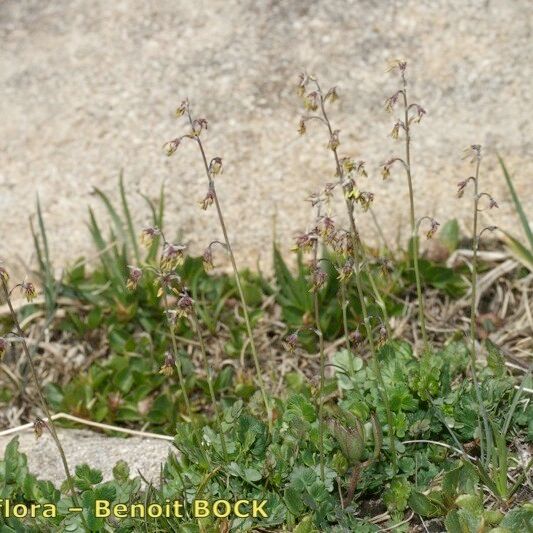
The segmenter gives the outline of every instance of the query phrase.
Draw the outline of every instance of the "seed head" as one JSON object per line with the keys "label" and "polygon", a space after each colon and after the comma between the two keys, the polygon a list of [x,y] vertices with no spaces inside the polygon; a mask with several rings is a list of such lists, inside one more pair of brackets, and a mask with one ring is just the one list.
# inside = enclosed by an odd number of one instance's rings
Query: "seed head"
{"label": "seed head", "polygon": [[351,333],[350,338],[351,342],[356,346],[357,346],[363,341],[363,337],[359,330],[360,329],[357,329]]}
{"label": "seed head", "polygon": [[387,72],[390,72],[395,70],[398,69],[402,74],[405,73],[407,65],[406,61],[402,59],[395,59],[391,61],[389,61],[388,65]]}
{"label": "seed head", "polygon": [[387,340],[387,329],[382,325],[379,330],[378,339],[377,338],[377,343],[379,346],[383,346]]}
{"label": "seed head", "polygon": [[185,318],[189,316],[193,308],[194,300],[187,294],[183,294],[178,301],[176,309],[178,319],[179,318]]}
{"label": "seed head", "polygon": [[308,76],[304,73],[300,73],[298,77],[297,86],[297,92],[298,96],[303,97],[305,93],[306,89],[306,84],[308,80]]}
{"label": "seed head", "polygon": [[186,99],[182,101],[180,105],[176,110],[176,117],[178,117],[178,118],[182,116],[188,111],[189,103],[187,99]]}
{"label": "seed head", "polygon": [[206,195],[203,200],[199,203],[202,209],[205,210],[213,204],[215,199],[215,192],[213,188],[211,187],[210,186]]}
{"label": "seed head", "polygon": [[293,333],[285,337],[284,343],[284,347],[286,348],[288,352],[293,353],[298,346],[299,345],[298,332],[293,332]]}
{"label": "seed head", "polygon": [[9,278],[9,274],[5,268],[1,266],[0,267],[0,278],[6,283],[8,282]]}
{"label": "seed head", "polygon": [[301,118],[299,122],[298,131],[298,132],[300,135],[304,135],[306,132],[306,124],[304,118]]}
{"label": "seed head", "polygon": [[159,289],[157,295],[158,297],[162,296],[166,289],[173,290],[171,291],[176,292],[175,286],[180,284],[181,279],[176,273],[172,272],[165,272],[154,281],[154,285],[159,285]]}
{"label": "seed head", "polygon": [[393,110],[399,99],[400,94],[402,94],[402,93],[401,89],[385,100],[385,110],[391,114]]}
{"label": "seed head", "polygon": [[175,360],[173,356],[168,351],[165,356],[165,359],[163,364],[160,369],[159,373],[165,375],[163,376],[169,377],[173,375],[175,367]]}
{"label": "seed head", "polygon": [[301,234],[296,237],[295,246],[294,250],[310,251],[313,247],[318,238],[317,234],[313,232]]}
{"label": "seed head", "polygon": [[311,111],[316,111],[318,108],[319,99],[319,95],[317,91],[313,91],[306,95],[304,99],[304,106],[306,110]]}
{"label": "seed head", "polygon": [[214,157],[211,161],[209,165],[209,175],[212,177],[221,173],[222,169],[222,159],[219,157]]}
{"label": "seed head", "polygon": [[359,194],[359,195],[356,201],[360,204],[364,212],[368,211],[374,200],[374,195],[372,192],[364,191]]}
{"label": "seed head", "polygon": [[344,282],[350,279],[353,273],[353,261],[350,257],[338,270],[338,279],[342,282]]}
{"label": "seed head", "polygon": [[481,145],[477,144],[473,144],[464,149],[464,152],[463,159],[470,159],[471,164],[472,163],[476,161],[481,159]]}
{"label": "seed head", "polygon": [[325,271],[317,265],[315,265],[312,271],[311,278],[311,288],[310,292],[316,292],[320,290],[325,284],[327,280],[327,275]]}
{"label": "seed head", "polygon": [[20,286],[23,294],[27,301],[31,303],[36,297],[37,295],[35,287],[32,282],[28,281],[23,281]]}
{"label": "seed head", "polygon": [[322,238],[326,239],[330,238],[335,231],[335,222],[330,216],[325,216],[320,219],[318,227],[319,233]]}
{"label": "seed head", "polygon": [[340,130],[335,130],[331,135],[327,146],[328,148],[329,149],[333,151],[337,149],[340,144],[339,136]]}
{"label": "seed head", "polygon": [[437,220],[433,219],[431,219],[431,225],[429,230],[427,231],[426,235],[427,239],[431,239],[437,231],[440,224]]}
{"label": "seed head", "polygon": [[36,417],[33,426],[34,433],[36,437],[36,439],[39,439],[42,435],[47,426],[46,422],[41,418],[40,417]]}
{"label": "seed head", "polygon": [[161,231],[156,227],[145,227],[142,231],[139,239],[142,245],[148,248],[151,246],[155,238],[161,234]]}
{"label": "seed head", "polygon": [[334,190],[338,184],[338,182],[331,182],[327,183],[323,191],[323,194],[326,199],[330,199],[333,196]]}
{"label": "seed head", "polygon": [[198,137],[204,129],[207,130],[208,128],[208,123],[206,119],[204,118],[198,118],[200,119],[195,119],[192,124],[192,134],[194,137]]}
{"label": "seed head", "polygon": [[419,123],[423,117],[426,113],[425,109],[419,105],[415,103],[414,103],[409,106],[409,107],[414,109],[415,111],[415,115],[410,118],[409,121],[413,121],[417,123]]}
{"label": "seed head", "polygon": [[402,122],[401,121],[397,121],[393,127],[393,128],[390,135],[391,135],[392,138],[396,140],[399,138],[399,133]]}
{"label": "seed head", "polygon": [[177,138],[175,138],[167,142],[163,147],[165,151],[167,156],[170,156],[174,154],[177,150],[181,142],[181,137]]}
{"label": "seed head", "polygon": [[464,180],[459,182],[458,181],[457,187],[458,185],[457,196],[459,198],[463,197],[465,189],[468,183],[468,180]]}
{"label": "seed head", "polygon": [[204,250],[202,257],[203,266],[205,271],[207,272],[212,271],[214,267],[213,254],[210,246]]}
{"label": "seed head", "polygon": [[324,102],[329,100],[332,104],[333,103],[338,100],[339,96],[338,95],[336,86],[335,86],[331,88],[330,88],[326,94],[324,98]]}
{"label": "seed head", "polygon": [[166,243],[163,249],[161,257],[160,264],[161,268],[166,271],[174,269],[182,264],[184,260],[184,251],[187,247],[183,245],[178,245]]}
{"label": "seed head", "polygon": [[127,286],[127,289],[132,291],[136,289],[142,277],[143,273],[142,269],[138,267],[134,266],[128,265],[129,275],[126,286]]}

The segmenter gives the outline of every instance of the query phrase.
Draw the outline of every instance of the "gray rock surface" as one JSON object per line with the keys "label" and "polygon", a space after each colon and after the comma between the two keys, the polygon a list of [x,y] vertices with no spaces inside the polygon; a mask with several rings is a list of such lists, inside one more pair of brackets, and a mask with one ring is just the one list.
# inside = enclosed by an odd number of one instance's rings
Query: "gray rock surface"
{"label": "gray rock surface", "polygon": [[[85,430],[72,430],[60,429],[58,433],[65,451],[70,468],[74,473],[74,467],[79,464],[88,463],[91,467],[102,471],[104,480],[112,479],[112,469],[119,460],[124,460],[130,465],[130,475],[134,477],[140,474],[147,480],[158,484],[161,464],[165,462],[169,452],[177,451],[170,442],[154,439],[147,439],[136,437],[121,438],[109,437],[93,432]],[[28,456],[28,464],[30,471],[40,479],[53,481],[58,487],[64,480],[65,476],[61,461],[54,443],[50,435],[45,434],[37,440],[32,430],[18,433],[19,443],[19,450]],[[14,436],[0,437],[0,457],[3,457],[5,448]]]}
{"label": "gray rock surface", "polygon": [[[516,174],[516,186],[533,212],[531,90],[533,48],[531,35],[533,4],[528,0],[327,0],[230,0],[164,1],[4,0],[0,5],[0,83],[3,91],[0,100],[0,212],[2,216],[1,258],[30,260],[32,247],[27,219],[39,191],[49,229],[52,251],[59,266],[93,250],[85,224],[88,203],[104,213],[91,191],[95,185],[117,199],[117,176],[123,168],[138,225],[148,221],[148,211],[138,191],[155,198],[163,181],[168,193],[168,233],[181,231],[195,253],[220,234],[213,211],[205,213],[197,207],[207,188],[200,160],[192,145],[184,145],[172,159],[163,156],[162,143],[184,130],[172,115],[181,98],[188,96],[196,112],[211,121],[205,142],[210,156],[222,155],[226,168],[219,180],[219,192],[240,261],[269,269],[274,216],[278,236],[289,247],[287,238],[310,223],[309,207],[304,198],[332,179],[332,164],[325,136],[316,126],[304,139],[296,134],[301,105],[293,90],[296,76],[303,68],[320,76],[324,86],[338,85],[341,98],[331,115],[341,131],[342,153],[366,160],[370,176],[366,187],[376,194],[375,210],[388,237],[394,240],[401,229],[406,240],[406,186],[399,172],[384,184],[379,176],[379,164],[403,147],[388,137],[394,118],[384,113],[383,102],[397,87],[397,77],[385,72],[387,60],[400,56],[408,60],[411,93],[428,111],[427,117],[414,133],[413,164],[420,215],[431,214],[442,220],[457,215],[468,228],[469,205],[454,198],[456,183],[472,172],[460,155],[466,144],[481,143],[488,151],[482,170],[483,188],[492,191],[502,207],[494,216],[498,224],[513,230],[517,223],[496,162],[495,149],[499,150]],[[360,217],[365,236],[372,241],[376,234],[368,215]]]}

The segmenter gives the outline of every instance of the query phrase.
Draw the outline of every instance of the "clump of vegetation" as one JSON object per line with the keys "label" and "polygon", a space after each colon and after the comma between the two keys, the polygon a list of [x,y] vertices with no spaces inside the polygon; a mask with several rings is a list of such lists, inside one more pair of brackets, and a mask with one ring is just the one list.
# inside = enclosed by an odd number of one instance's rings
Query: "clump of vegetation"
{"label": "clump of vegetation", "polygon": [[[332,158],[332,180],[311,197],[313,226],[295,239],[296,269],[292,271],[275,246],[273,277],[238,269],[217,189],[223,166],[220,157],[207,158],[204,140],[208,120],[194,117],[186,99],[176,113],[186,119],[186,132],[164,145],[168,156],[176,153],[187,140],[197,145],[208,189],[199,206],[204,210],[214,206],[223,237],[208,244],[201,258],[190,257],[178,238],[164,229],[165,194],[162,189],[157,205],[146,197],[153,219],[137,238],[122,175],[119,182],[120,204],[117,208],[103,192],[96,191],[109,213],[112,228],[107,236],[91,210],[89,229],[99,253],[100,266],[89,273],[82,259],[58,279],[53,278],[44,220],[38,203],[36,229],[32,226],[44,299],[38,302],[32,282],[15,285],[27,296],[28,304],[15,309],[6,269],[0,268],[0,278],[9,310],[0,347],[9,378],[0,401],[17,407],[23,418],[34,419],[37,437],[48,429],[63,460],[67,482],[59,489],[30,473],[16,438],[8,445],[0,469],[1,497],[20,504],[55,504],[58,513],[33,517],[0,516],[1,531],[222,531],[369,532],[378,531],[521,532],[533,529],[531,498],[531,377],[521,353],[531,349],[531,323],[510,334],[518,318],[513,314],[506,330],[492,308],[501,302],[502,285],[521,311],[532,285],[529,247],[508,234],[508,245],[522,261],[494,277],[492,259],[485,259],[481,236],[493,226],[479,229],[478,212],[498,205],[481,187],[482,148],[474,143],[465,153],[474,165],[474,175],[459,183],[459,197],[472,190],[472,251],[461,252],[457,222],[441,225],[428,214],[416,216],[416,188],[411,141],[414,127],[426,111],[408,98],[407,63],[397,60],[390,70],[399,74],[400,88],[385,103],[388,112],[401,111],[390,137],[403,141],[405,154],[383,163],[382,178],[389,178],[393,166],[403,168],[407,183],[411,232],[407,252],[378,251],[366,245],[358,230],[358,219],[371,209],[375,194],[366,189],[366,164],[342,153],[341,134],[330,117],[339,94],[335,87],[324,91],[316,77],[302,74],[296,86],[305,110],[298,129],[303,135],[312,122],[323,128]],[[173,436],[177,453],[169,456],[157,486],[132,476],[126,463],[118,463],[109,482],[88,465],[78,465],[71,474],[50,412],[63,412],[119,428],[140,428]],[[98,354],[73,372],[33,357],[39,348],[39,328],[27,328],[37,315],[55,347],[77,345],[80,352]],[[223,506],[208,516],[193,514],[193,504],[198,500],[259,501],[255,514]],[[175,500],[185,503],[181,512],[148,517],[123,511]],[[458,260],[433,260],[421,254],[419,232],[427,224],[426,235]],[[213,274],[215,248],[227,252],[233,274]],[[501,163],[527,237],[531,232],[510,175]],[[97,516],[96,501],[109,501],[109,516]],[[334,216],[335,195],[341,197],[345,218]],[[33,381],[22,392],[28,365]]]}

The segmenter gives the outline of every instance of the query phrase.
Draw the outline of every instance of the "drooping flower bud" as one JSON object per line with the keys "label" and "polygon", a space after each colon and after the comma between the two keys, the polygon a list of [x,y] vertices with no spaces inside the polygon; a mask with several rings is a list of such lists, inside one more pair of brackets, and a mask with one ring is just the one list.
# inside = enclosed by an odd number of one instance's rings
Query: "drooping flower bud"
{"label": "drooping flower bud", "polygon": [[7,283],[9,279],[9,274],[5,268],[1,266],[0,267],[0,277],[3,281]]}
{"label": "drooping flower bud", "polygon": [[155,227],[145,227],[142,231],[139,239],[142,245],[148,248],[151,246],[155,238],[161,234],[159,228]]}
{"label": "drooping flower bud", "polygon": [[187,99],[186,99],[182,101],[180,105],[176,110],[176,117],[180,117],[183,116],[188,109],[189,103]]}
{"label": "drooping flower bud", "polygon": [[42,435],[47,426],[46,422],[41,418],[40,417],[36,417],[33,426],[34,433],[36,437],[36,439],[39,439]]}
{"label": "drooping flower bud", "polygon": [[317,265],[315,265],[312,271],[311,276],[311,288],[310,292],[318,292],[325,284],[327,280],[327,275],[325,271]]}
{"label": "drooping flower bud", "polygon": [[194,304],[194,300],[187,294],[182,294],[176,305],[176,312],[178,318],[185,318],[189,316]]}
{"label": "drooping flower bud", "polygon": [[300,73],[298,77],[297,86],[297,94],[301,97],[303,97],[305,93],[306,89],[306,84],[308,80],[308,76],[304,73]]}
{"label": "drooping flower bud", "polygon": [[165,151],[167,156],[170,156],[174,154],[177,150],[181,142],[181,137],[179,138],[175,138],[167,142],[163,147]]}
{"label": "drooping flower bud", "polygon": [[296,239],[296,243],[295,250],[310,251],[313,247],[318,238],[317,234],[313,232],[308,232],[310,233],[300,234]]}
{"label": "drooping flower bud", "polygon": [[284,342],[284,346],[287,350],[289,353],[293,353],[298,346],[299,343],[298,334],[297,332],[293,332],[293,333],[285,337]]}
{"label": "drooping flower bud", "polygon": [[7,350],[7,346],[8,346],[6,339],[2,337],[0,337],[0,361],[2,360]]}
{"label": "drooping flower bud", "polygon": [[459,198],[461,198],[464,194],[464,192],[468,182],[468,180],[464,180],[459,182],[458,181],[457,187],[458,185],[457,196]]}
{"label": "drooping flower bud", "polygon": [[340,141],[339,136],[340,130],[335,130],[331,135],[327,146],[328,148],[329,149],[333,151],[337,149],[340,144]]}
{"label": "drooping flower bud", "polygon": [[339,276],[338,274],[338,278],[341,282],[345,282],[350,279],[353,273],[353,261],[350,257],[338,270]]}
{"label": "drooping flower bud", "polygon": [[205,210],[213,204],[215,199],[215,192],[213,188],[209,187],[208,191],[203,199],[200,203],[201,209]]}
{"label": "drooping flower bud", "polygon": [[160,369],[159,373],[164,375],[167,377],[169,377],[173,375],[175,367],[175,360],[173,356],[168,351],[165,356],[165,359],[163,364]]}
{"label": "drooping flower bud", "polygon": [[37,294],[35,287],[32,282],[26,281],[25,281],[21,283],[20,287],[23,294],[27,301],[31,303],[35,298],[36,298]]}
{"label": "drooping flower bud", "polygon": [[142,269],[138,267],[134,266],[128,265],[129,275],[126,286],[127,286],[127,289],[132,291],[136,289],[142,277],[143,273]]}
{"label": "drooping flower bud", "polygon": [[437,220],[433,219],[431,219],[431,225],[429,230],[427,231],[426,235],[427,239],[431,239],[437,231],[440,224]]}
{"label": "drooping flower bud", "polygon": [[305,121],[302,117],[299,122],[298,132],[300,135],[304,135],[306,132],[306,126]]}
{"label": "drooping flower bud", "polygon": [[178,245],[166,243],[163,249],[161,257],[160,265],[163,270],[174,270],[178,266],[182,264],[184,260],[184,251],[187,247],[183,245]]}
{"label": "drooping flower bud", "polygon": [[211,161],[209,165],[209,175],[212,177],[221,173],[222,169],[222,159],[219,157],[214,157]]}
{"label": "drooping flower bud", "polygon": [[203,266],[205,271],[208,272],[212,270],[213,270],[214,266],[213,255],[211,247],[209,245],[204,251],[202,257]]}
{"label": "drooping flower bud", "polygon": [[329,100],[332,104],[333,103],[338,100],[339,96],[338,95],[336,86],[335,86],[331,88],[330,88],[326,94],[324,98],[325,102]]}
{"label": "drooping flower bud", "polygon": [[206,119],[204,118],[198,118],[200,119],[195,119],[192,124],[192,134],[194,137],[198,137],[203,130],[207,130],[208,128],[208,123]]}
{"label": "drooping flower bud", "polygon": [[319,95],[317,91],[313,91],[305,96],[304,101],[304,106],[306,110],[311,111],[316,111],[318,108],[319,99]]}

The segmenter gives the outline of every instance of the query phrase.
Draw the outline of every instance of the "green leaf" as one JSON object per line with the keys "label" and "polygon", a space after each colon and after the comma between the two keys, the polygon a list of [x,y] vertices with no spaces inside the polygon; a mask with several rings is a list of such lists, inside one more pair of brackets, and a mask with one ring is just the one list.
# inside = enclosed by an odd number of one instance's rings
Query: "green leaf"
{"label": "green leaf", "polygon": [[502,377],[505,373],[505,359],[498,346],[493,343],[490,339],[486,339],[485,344],[488,353],[487,356],[487,363],[489,367],[494,373],[498,377]]}
{"label": "green leaf", "polygon": [[113,476],[116,481],[123,482],[128,481],[130,473],[129,467],[126,461],[120,459],[113,468]]}
{"label": "green leaf", "polygon": [[246,468],[244,471],[244,477],[247,481],[251,482],[255,482],[259,481],[262,477],[261,473],[259,470],[252,468]]}
{"label": "green leaf", "polygon": [[508,232],[504,230],[502,231],[506,237],[506,241],[507,247],[517,260],[519,261],[527,268],[531,271],[533,271],[533,253],[526,248],[521,242]]}
{"label": "green leaf", "polygon": [[314,533],[318,530],[315,529],[313,521],[312,516],[308,515],[306,515],[293,530],[293,533]]}
{"label": "green leaf", "polygon": [[422,493],[417,491],[412,491],[408,501],[409,505],[413,511],[420,515],[424,517],[433,517],[441,515],[441,509],[432,501],[428,497]]}
{"label": "green leaf", "polygon": [[460,238],[460,234],[459,225],[456,219],[453,219],[448,221],[443,225],[438,234],[438,240],[443,243],[450,252],[452,252],[456,250],[458,246]]}
{"label": "green leaf", "polygon": [[300,492],[290,486],[285,489],[284,494],[284,502],[287,508],[294,516],[299,516],[303,509],[303,504]]}
{"label": "green leaf", "polygon": [[466,510],[470,513],[475,516],[481,515],[483,508],[483,500],[481,495],[477,494],[461,494],[456,499],[456,505],[462,509]]}
{"label": "green leaf", "polygon": [[402,511],[406,509],[411,490],[411,485],[407,479],[403,477],[395,477],[392,481],[388,489],[384,493],[383,500],[387,507],[391,511]]}
{"label": "green leaf", "polygon": [[527,503],[521,507],[517,507],[508,512],[499,525],[513,532],[529,532],[533,531],[533,504]]}
{"label": "green leaf", "polygon": [[91,489],[92,486],[97,484],[101,482],[103,478],[102,474],[99,470],[93,469],[87,464],[84,464],[76,466],[75,473],[74,482],[77,488],[83,491]]}

